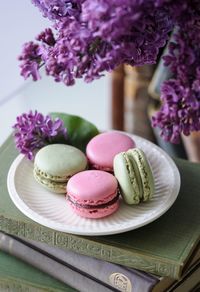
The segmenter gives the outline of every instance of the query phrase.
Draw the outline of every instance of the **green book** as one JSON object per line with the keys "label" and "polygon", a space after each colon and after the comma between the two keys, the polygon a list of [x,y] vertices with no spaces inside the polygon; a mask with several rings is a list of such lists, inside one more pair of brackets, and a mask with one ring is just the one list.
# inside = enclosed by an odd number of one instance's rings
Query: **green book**
{"label": "green book", "polygon": [[31,292],[63,292],[75,292],[76,290],[66,285],[46,274],[10,255],[1,251],[0,252],[0,291]]}
{"label": "green book", "polygon": [[181,188],[179,196],[173,206],[161,217],[155,221],[141,228],[125,233],[114,235],[89,237],[67,234],[50,229],[34,222],[19,211],[12,202],[9,196],[6,183],[7,175],[10,165],[17,154],[11,136],[0,149],[0,183],[1,189],[0,194],[1,198],[0,213],[0,230],[10,234],[23,237],[27,239],[44,242],[52,246],[56,246],[63,249],[68,249],[83,254],[129,267],[131,267],[162,276],[167,276],[178,279],[184,271],[184,268],[188,262],[198,243],[200,238],[200,200],[199,181],[200,165],[181,160],[175,160],[181,175]]}

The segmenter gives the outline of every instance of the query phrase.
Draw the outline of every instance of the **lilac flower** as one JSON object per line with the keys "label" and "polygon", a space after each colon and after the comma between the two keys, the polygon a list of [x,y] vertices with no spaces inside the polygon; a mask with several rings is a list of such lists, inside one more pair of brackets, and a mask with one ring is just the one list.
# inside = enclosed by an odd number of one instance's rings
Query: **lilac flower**
{"label": "lilac flower", "polygon": [[179,143],[180,139],[180,133],[182,132],[186,135],[190,135],[190,132],[200,130],[200,118],[199,120],[200,112],[200,96],[198,93],[198,98],[193,90],[179,83],[179,81],[172,79],[163,83],[162,90],[162,100],[164,101],[160,111],[152,118],[153,126],[161,127],[161,134],[165,140],[174,143]]}
{"label": "lilac flower", "polygon": [[[165,64],[168,66],[173,74],[173,79],[164,82],[161,91],[161,95],[162,105],[160,111],[152,118],[153,126],[161,128],[161,134],[165,140],[175,143],[179,142],[181,133],[188,136],[191,132],[200,130],[200,70],[199,72],[200,64],[200,50],[199,46],[200,42],[200,32],[199,19],[200,5],[196,6],[196,9],[192,9],[192,5],[187,7],[187,10],[184,18],[180,22],[180,26],[174,35],[174,41],[169,46],[169,51],[168,55],[164,57]],[[193,5],[195,1],[191,1]]]}
{"label": "lilac flower", "polygon": [[[38,45],[40,48],[40,58],[44,63],[47,74],[52,76],[57,81],[61,81],[68,85],[74,84],[76,78],[83,78],[87,83],[102,76],[105,71],[111,71],[119,65],[125,63],[132,65],[139,65],[155,63],[160,47],[164,46],[168,38],[168,34],[172,27],[172,22],[166,10],[155,7],[152,0],[144,1],[134,1],[126,0],[120,1],[110,0],[92,1],[86,0],[84,1],[73,1],[72,7],[77,5],[81,7],[79,17],[63,15],[56,19],[54,26],[56,30],[56,35],[51,42],[47,41],[47,37],[43,33],[36,39],[42,42]],[[72,1],[35,1],[47,16],[50,10],[52,13],[52,7],[64,7],[64,2],[66,6]],[[22,65],[24,69],[22,73],[26,76],[27,74],[25,65]],[[27,54],[27,64],[29,64],[30,57]]]}
{"label": "lilac flower", "polygon": [[72,1],[66,0],[32,0],[32,3],[39,8],[41,12],[42,12],[44,17],[48,17],[51,20],[59,20],[64,17],[78,17],[80,13],[81,9],[81,3],[85,1],[83,0],[70,0]]}
{"label": "lilac flower", "polygon": [[159,113],[153,119],[153,125],[161,128],[161,135],[168,141],[177,142],[181,133],[188,134],[194,130],[199,129],[200,117],[199,107],[200,81],[200,0],[80,0],[32,0],[42,13],[51,20],[55,33],[48,28],[36,38],[37,43],[30,42],[26,44],[20,57],[21,65],[21,73],[25,78],[32,76],[34,81],[40,78],[39,69],[43,64],[47,74],[53,77],[56,82],[62,82],[67,85],[74,85],[77,78],[83,78],[87,83],[101,77],[105,71],[111,71],[121,64],[128,64],[134,66],[156,63],[160,48],[164,47],[168,39],[168,34],[175,30],[175,37],[173,42],[169,44],[169,52],[165,59],[165,63],[173,73],[173,79],[164,82],[161,92],[162,106]]}
{"label": "lilac flower", "polygon": [[22,53],[21,54],[18,58],[21,62],[20,66],[21,70],[21,75],[26,79],[30,76],[32,76],[33,80],[35,81],[41,78],[39,72],[39,68],[42,60],[41,59],[41,53],[39,45],[32,42],[29,42],[24,44]]}
{"label": "lilac flower", "polygon": [[46,30],[42,32],[35,38],[39,41],[40,41],[49,46],[54,46],[56,41],[55,40],[52,30],[50,28],[46,28],[48,29],[44,29]]}
{"label": "lilac flower", "polygon": [[66,139],[67,135],[67,131],[64,127],[63,121],[59,119],[52,120],[49,115],[44,116],[36,111],[34,112],[31,111],[27,114],[25,113],[17,117],[17,123],[13,127],[15,130],[14,136],[17,149],[29,159],[32,160],[34,157],[35,151],[41,148],[46,145],[54,142],[56,137],[61,137]]}

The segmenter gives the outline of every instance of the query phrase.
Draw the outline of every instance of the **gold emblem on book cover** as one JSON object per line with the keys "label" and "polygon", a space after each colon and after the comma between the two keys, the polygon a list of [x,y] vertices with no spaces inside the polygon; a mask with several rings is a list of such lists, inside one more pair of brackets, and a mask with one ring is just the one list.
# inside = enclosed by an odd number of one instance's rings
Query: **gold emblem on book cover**
{"label": "gold emblem on book cover", "polygon": [[127,277],[124,275],[120,273],[114,273],[109,276],[109,280],[112,286],[117,288],[119,291],[124,292],[131,292],[132,290],[132,286],[131,282],[128,277]]}

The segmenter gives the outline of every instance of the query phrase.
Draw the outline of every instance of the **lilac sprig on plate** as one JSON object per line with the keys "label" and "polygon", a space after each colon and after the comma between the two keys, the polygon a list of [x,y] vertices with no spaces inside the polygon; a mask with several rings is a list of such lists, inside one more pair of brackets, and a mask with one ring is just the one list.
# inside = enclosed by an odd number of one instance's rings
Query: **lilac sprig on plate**
{"label": "lilac sprig on plate", "polygon": [[14,136],[16,146],[20,153],[24,154],[29,160],[33,160],[35,152],[46,145],[53,143],[59,138],[59,140],[67,140],[67,130],[64,126],[64,124],[62,120],[58,118],[52,119],[49,115],[45,116],[37,111],[33,112],[34,111],[29,111],[29,113],[24,113],[16,118],[17,122],[14,124],[13,128],[15,129]]}

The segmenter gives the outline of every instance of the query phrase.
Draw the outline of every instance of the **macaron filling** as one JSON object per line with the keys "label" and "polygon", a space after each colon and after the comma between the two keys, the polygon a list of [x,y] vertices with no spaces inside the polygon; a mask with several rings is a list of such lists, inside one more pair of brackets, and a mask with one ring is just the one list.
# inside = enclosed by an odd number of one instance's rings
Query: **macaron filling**
{"label": "macaron filling", "polygon": [[58,183],[58,182],[62,182],[60,183],[68,181],[71,176],[70,175],[66,176],[60,176],[52,175],[40,170],[37,166],[38,165],[35,165],[34,170],[35,175],[42,178],[43,179],[44,179],[48,181],[52,181],[50,182],[54,181]]}
{"label": "macaron filling", "polygon": [[53,191],[57,193],[65,193],[65,192],[67,181],[63,182],[59,181],[55,181],[48,179],[45,178],[38,175],[37,174],[34,170],[33,173],[33,174],[36,181],[46,188]]}
{"label": "macaron filling", "polygon": [[89,209],[93,209],[95,208],[100,209],[108,207],[114,204],[118,201],[119,197],[119,193],[117,193],[117,195],[111,200],[105,203],[96,205],[87,204],[83,204],[79,203],[71,198],[68,194],[67,199],[67,200],[74,205],[79,208]]}
{"label": "macaron filling", "polygon": [[91,169],[92,169],[96,170],[94,169],[99,170],[111,172],[113,173],[113,168],[104,166],[99,166],[101,165],[94,164],[89,161],[89,159],[88,159]]}

